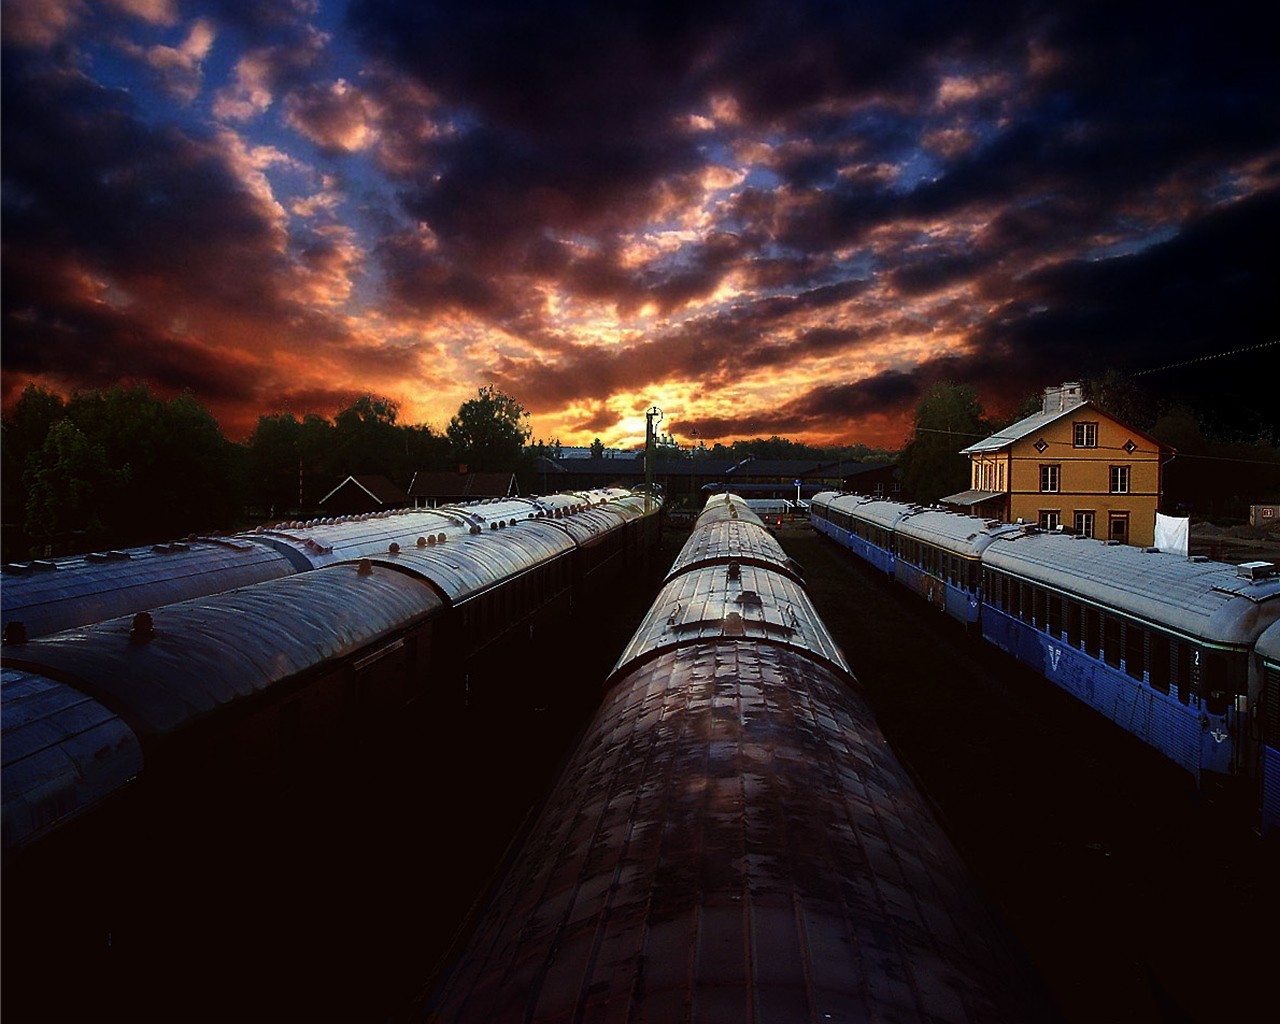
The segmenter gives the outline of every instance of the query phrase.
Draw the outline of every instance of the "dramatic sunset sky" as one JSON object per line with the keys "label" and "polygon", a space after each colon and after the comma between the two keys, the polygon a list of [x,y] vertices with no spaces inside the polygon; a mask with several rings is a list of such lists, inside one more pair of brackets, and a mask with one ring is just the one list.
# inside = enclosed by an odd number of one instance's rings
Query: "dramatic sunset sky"
{"label": "dramatic sunset sky", "polygon": [[443,427],[461,402],[493,383],[531,410],[534,437],[625,445],[643,438],[643,409],[657,403],[680,441],[779,435],[821,443],[901,444],[917,399],[938,378],[974,384],[990,411],[1010,409],[1032,391],[1115,367],[1168,394],[1238,405],[1280,364],[1280,52],[1255,3],[857,2],[607,3],[392,0],[5,0],[2,13],[3,387],[6,404],[31,380],[63,392],[141,380],[165,396],[189,389],[240,439],[264,412],[331,413],[366,391],[399,401],[402,421]]}

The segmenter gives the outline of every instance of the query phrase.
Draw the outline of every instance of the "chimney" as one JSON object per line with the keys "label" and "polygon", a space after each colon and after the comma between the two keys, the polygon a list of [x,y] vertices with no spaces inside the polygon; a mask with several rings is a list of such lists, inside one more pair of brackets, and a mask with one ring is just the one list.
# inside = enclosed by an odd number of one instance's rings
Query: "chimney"
{"label": "chimney", "polygon": [[1042,412],[1047,413],[1056,413],[1068,410],[1083,403],[1083,389],[1080,382],[1068,382],[1058,386],[1047,387],[1044,392]]}

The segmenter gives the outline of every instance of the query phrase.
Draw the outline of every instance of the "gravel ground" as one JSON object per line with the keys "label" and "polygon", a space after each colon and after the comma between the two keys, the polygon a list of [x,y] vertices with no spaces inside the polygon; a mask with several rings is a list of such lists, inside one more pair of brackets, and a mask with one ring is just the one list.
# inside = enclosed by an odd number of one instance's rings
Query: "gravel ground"
{"label": "gravel ground", "polygon": [[1276,986],[1276,945],[1263,932],[1277,921],[1280,844],[1260,841],[1247,814],[1223,794],[1198,792],[1187,774],[1003,653],[968,635],[961,627],[806,526],[796,525],[778,531],[786,552],[805,567],[810,593],[868,694],[889,741],[931,798],[945,827],[1045,978],[1068,1022],[1259,1022],[1280,1020]]}

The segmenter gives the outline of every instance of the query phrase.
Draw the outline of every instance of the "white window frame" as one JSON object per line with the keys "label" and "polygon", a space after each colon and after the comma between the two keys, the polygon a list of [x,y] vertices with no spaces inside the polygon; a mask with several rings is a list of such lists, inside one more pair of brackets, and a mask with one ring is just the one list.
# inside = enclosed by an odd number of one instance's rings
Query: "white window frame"
{"label": "white window frame", "polygon": [[1073,448],[1096,448],[1098,444],[1098,433],[1099,423],[1095,421],[1078,421],[1073,423]]}
{"label": "white window frame", "polygon": [[1110,494],[1130,494],[1131,478],[1131,465],[1111,465],[1109,474]]}
{"label": "white window frame", "polygon": [[[1077,533],[1090,537],[1095,536],[1096,522],[1096,515],[1094,510],[1077,510],[1074,514],[1074,528]],[[1087,530],[1081,526],[1087,521]]]}
{"label": "white window frame", "polygon": [[1061,464],[1040,464],[1040,493],[1059,493],[1061,489]]}
{"label": "white window frame", "polygon": [[1061,510],[1053,509],[1055,510],[1040,510],[1038,514],[1039,517],[1038,522],[1040,529],[1048,531],[1056,530],[1061,522]]}

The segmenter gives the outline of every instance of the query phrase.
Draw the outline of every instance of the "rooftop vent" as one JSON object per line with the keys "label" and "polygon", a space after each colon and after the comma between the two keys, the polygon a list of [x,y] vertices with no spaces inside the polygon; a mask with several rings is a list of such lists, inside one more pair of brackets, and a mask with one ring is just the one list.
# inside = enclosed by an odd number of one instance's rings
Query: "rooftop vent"
{"label": "rooftop vent", "polygon": [[1241,564],[1236,567],[1237,576],[1253,580],[1269,579],[1276,575],[1277,571],[1275,564],[1264,561],[1256,561]]}

